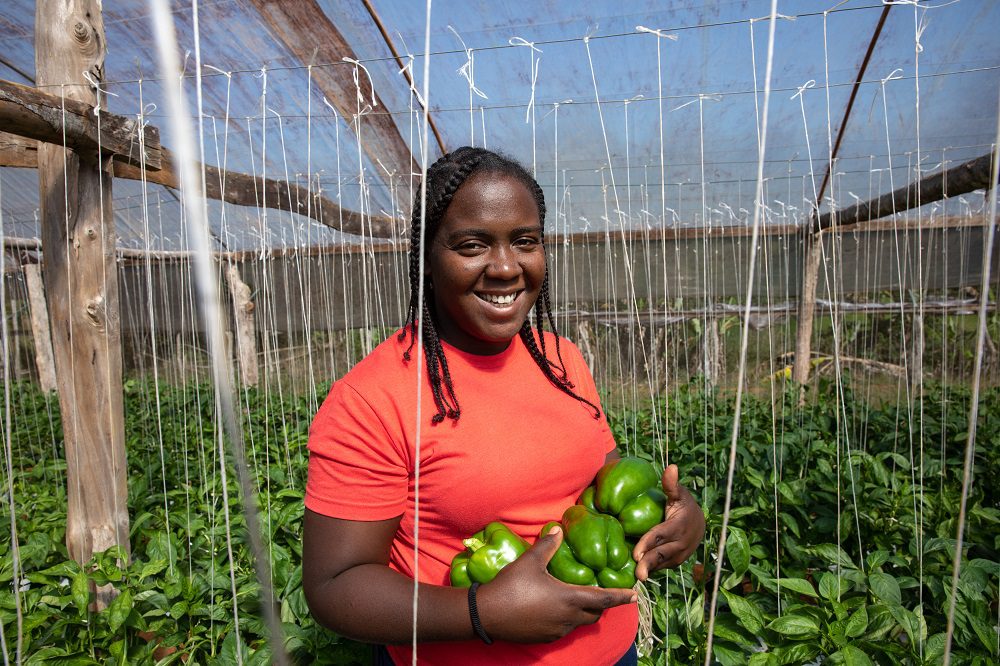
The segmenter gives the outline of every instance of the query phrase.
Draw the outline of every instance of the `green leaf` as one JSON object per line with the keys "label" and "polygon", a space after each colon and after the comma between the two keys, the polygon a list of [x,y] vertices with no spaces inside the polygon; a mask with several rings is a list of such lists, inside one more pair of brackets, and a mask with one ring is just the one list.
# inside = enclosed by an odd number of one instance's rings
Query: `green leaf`
{"label": "green leaf", "polygon": [[739,624],[737,619],[733,614],[718,614],[713,628],[713,632],[716,637],[746,647],[755,647],[758,645],[756,640],[745,631]]}
{"label": "green leaf", "polygon": [[752,601],[723,589],[723,593],[732,612],[743,626],[753,634],[758,634],[762,629],[764,625],[764,618],[763,614],[757,605]]}
{"label": "green leaf", "polygon": [[968,618],[975,633],[985,647],[989,654],[996,655],[996,645],[997,635],[995,629],[979,618],[969,613]]}
{"label": "green leaf", "polygon": [[143,564],[142,568],[139,573],[139,579],[141,581],[148,577],[159,573],[167,568],[168,564],[166,560],[154,560]]}
{"label": "green leaf", "polygon": [[868,608],[869,622],[865,638],[869,641],[876,641],[880,639],[892,629],[897,624],[888,607],[881,604],[876,604]]}
{"label": "green leaf", "polygon": [[918,642],[920,637],[920,625],[918,620],[914,613],[899,605],[890,605],[889,610],[895,620],[904,630],[912,643]]}
{"label": "green leaf", "polygon": [[810,582],[801,578],[783,578],[779,580],[775,579],[776,583],[780,584],[782,591],[787,592],[792,592],[807,595],[813,597],[818,597],[817,593]]}
{"label": "green leaf", "polygon": [[863,635],[868,626],[869,619],[866,607],[862,606],[849,618],[845,626],[845,635],[849,637],[855,638]]}
{"label": "green leaf", "polygon": [[873,593],[880,599],[890,606],[898,606],[901,602],[901,594],[899,586],[895,578],[889,574],[876,572],[869,575],[869,585]]}
{"label": "green leaf", "polygon": [[943,632],[932,635],[926,642],[925,645],[924,657],[927,662],[932,662],[944,656],[945,649],[946,634]]}
{"label": "green leaf", "polygon": [[746,662],[746,655],[740,650],[734,649],[722,643],[716,643],[713,650],[713,654],[714,660],[722,666],[743,666]]}
{"label": "green leaf", "polygon": [[842,595],[851,589],[849,581],[827,572],[820,574],[818,586],[819,592],[822,597],[829,600],[839,600]]}
{"label": "green leaf", "polygon": [[90,601],[90,585],[87,573],[80,571],[73,575],[71,583],[71,592],[74,604],[81,615],[85,615]]}
{"label": "green leaf", "polygon": [[882,550],[878,550],[871,553],[867,556],[867,566],[869,570],[876,569],[889,560],[889,552]]}
{"label": "green leaf", "polygon": [[873,663],[866,653],[852,645],[847,645],[834,655],[830,655],[832,659],[838,653],[844,666],[873,666]]}
{"label": "green leaf", "polygon": [[109,618],[109,627],[111,632],[114,633],[124,624],[133,608],[133,601],[131,591],[126,588],[112,601],[108,608]]}
{"label": "green leaf", "polygon": [[774,655],[778,664],[783,665],[793,665],[797,666],[811,662],[820,651],[819,646],[811,642],[805,643],[797,643],[785,646],[779,646],[774,649]]}
{"label": "green leaf", "polygon": [[802,637],[814,635],[818,634],[820,629],[817,620],[810,616],[794,614],[788,614],[781,617],[777,618],[767,625],[769,629],[785,636]]}
{"label": "green leaf", "polygon": [[777,662],[773,654],[766,652],[761,652],[752,654],[748,662],[748,666],[774,666]]}
{"label": "green leaf", "polygon": [[726,555],[734,574],[741,577],[747,570],[750,563],[749,543],[744,531],[735,527],[731,527],[727,536]]}
{"label": "green leaf", "polygon": [[853,569],[857,568],[847,553],[839,545],[828,543],[818,545],[811,548],[812,552],[823,561],[830,564]]}

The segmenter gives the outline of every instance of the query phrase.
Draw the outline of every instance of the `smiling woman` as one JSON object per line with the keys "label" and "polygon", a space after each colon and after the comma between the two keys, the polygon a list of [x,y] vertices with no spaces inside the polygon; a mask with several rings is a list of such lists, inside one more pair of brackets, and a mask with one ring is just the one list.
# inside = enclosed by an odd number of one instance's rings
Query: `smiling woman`
{"label": "smiling woman", "polygon": [[462,350],[478,354],[494,354],[504,350],[521,329],[540,292],[546,276],[545,257],[537,203],[523,183],[509,176],[493,177],[489,174],[478,174],[469,179],[456,194],[441,221],[428,252],[427,282],[432,294],[440,336]]}
{"label": "smiling woman", "polygon": [[[413,659],[409,646],[415,623],[420,663],[634,663],[638,618],[634,591],[563,584],[547,573],[546,566],[563,539],[559,529],[535,540],[543,526],[570,507],[606,461],[618,456],[591,374],[577,348],[543,326],[551,322],[543,228],[546,208],[540,187],[520,164],[484,149],[462,148],[438,160],[427,172],[425,216],[419,198],[414,207],[409,263],[410,303],[407,325],[335,383],[312,425],[303,548],[303,588],[316,620],[348,637],[388,645],[380,651],[382,661],[406,663]],[[705,526],[700,508],[678,483],[675,465],[664,474],[664,488],[670,501],[667,521],[651,529],[635,546],[636,576],[643,581],[653,569],[679,565],[696,548]],[[449,586],[450,562],[465,538],[497,520],[534,545],[485,584],[467,589]],[[413,354],[421,325],[426,372],[421,377]],[[418,617],[412,617],[414,579],[418,586]],[[418,377],[430,391],[416,392]]]}

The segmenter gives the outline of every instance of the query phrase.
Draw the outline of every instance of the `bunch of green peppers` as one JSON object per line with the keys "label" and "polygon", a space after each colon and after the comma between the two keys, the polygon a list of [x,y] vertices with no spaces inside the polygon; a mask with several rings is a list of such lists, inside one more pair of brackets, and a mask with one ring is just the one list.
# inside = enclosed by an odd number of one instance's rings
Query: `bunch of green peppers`
{"label": "bunch of green peppers", "polygon": [[[614,588],[631,588],[635,583],[635,563],[631,554],[633,546],[626,538],[640,536],[663,520],[667,498],[659,487],[659,477],[651,464],[639,458],[627,457],[605,464],[598,473],[594,484],[582,493],[577,504],[568,508],[559,521],[548,522],[541,530],[539,538],[548,534],[553,527],[561,524],[564,535],[563,541],[549,562],[548,569],[553,576],[566,583]],[[465,542],[466,548],[453,559],[451,567],[452,586],[468,587],[474,582],[486,583],[494,578],[497,572],[525,551],[529,545],[501,523],[494,522]]]}

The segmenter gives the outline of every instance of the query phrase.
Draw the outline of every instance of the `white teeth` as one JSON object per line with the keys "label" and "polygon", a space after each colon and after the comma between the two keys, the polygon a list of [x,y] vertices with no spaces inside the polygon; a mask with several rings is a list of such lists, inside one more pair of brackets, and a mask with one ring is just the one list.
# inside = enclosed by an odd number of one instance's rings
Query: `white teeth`
{"label": "white teeth", "polygon": [[496,305],[509,305],[513,303],[516,297],[516,294],[501,295],[483,294],[478,294],[481,299]]}

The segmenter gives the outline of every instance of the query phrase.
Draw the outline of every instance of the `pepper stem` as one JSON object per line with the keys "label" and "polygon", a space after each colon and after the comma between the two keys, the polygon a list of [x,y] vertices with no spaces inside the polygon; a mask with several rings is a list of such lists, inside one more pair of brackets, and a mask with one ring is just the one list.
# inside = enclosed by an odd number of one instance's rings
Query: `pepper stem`
{"label": "pepper stem", "polygon": [[481,539],[474,537],[469,538],[465,539],[464,538],[463,543],[470,551],[474,553],[484,546],[485,544]]}

